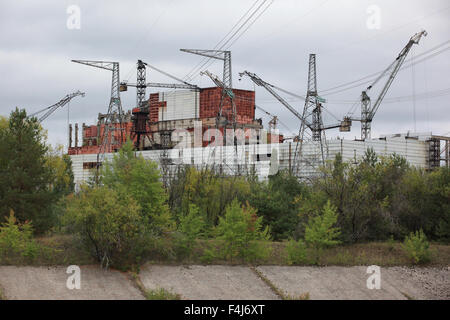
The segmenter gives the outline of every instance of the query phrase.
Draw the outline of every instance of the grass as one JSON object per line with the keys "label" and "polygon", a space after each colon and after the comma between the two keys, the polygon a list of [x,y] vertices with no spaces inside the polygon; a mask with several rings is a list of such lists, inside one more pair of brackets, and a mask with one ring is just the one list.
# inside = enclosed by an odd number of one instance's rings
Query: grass
{"label": "grass", "polygon": [[145,296],[147,300],[180,300],[181,298],[180,294],[173,293],[163,288],[157,288],[159,289],[150,290],[146,290],[146,292]]}
{"label": "grass", "polygon": [[0,300],[7,300],[3,293],[1,286],[0,289]]}
{"label": "grass", "polygon": [[[381,267],[396,266],[411,266],[415,264],[403,250],[400,242],[386,241],[388,242],[376,242],[337,246],[333,248],[324,249],[317,265],[324,266],[330,266],[377,265]],[[12,258],[7,261],[0,261],[4,265],[67,265],[71,264],[82,265],[94,264],[98,263],[84,248],[80,242],[70,235],[55,235],[47,237],[41,237],[36,239],[38,243],[51,249],[42,251],[33,261],[25,261]],[[198,240],[191,256],[180,259],[177,259],[176,251],[172,242],[163,238],[146,257],[142,257],[141,263],[174,265],[187,264],[209,264],[240,265],[249,263],[241,260],[228,261],[223,259],[213,257],[205,260],[204,256],[207,249],[213,247],[220,248],[221,242],[214,240]],[[252,262],[253,265],[289,265],[286,250],[287,242],[268,242],[264,243],[272,248],[270,255],[265,259]],[[450,265],[450,245],[432,243],[430,247],[431,253],[431,260],[425,265],[440,267]],[[307,249],[307,256],[304,262],[296,265],[315,265],[310,249]]]}
{"label": "grass", "polygon": [[280,289],[269,279],[261,272],[257,269],[255,267],[251,266],[250,268],[262,281],[268,285],[273,292],[283,300],[309,300],[310,298],[309,292],[304,293],[299,295],[300,296],[293,296],[288,294],[282,290]]}

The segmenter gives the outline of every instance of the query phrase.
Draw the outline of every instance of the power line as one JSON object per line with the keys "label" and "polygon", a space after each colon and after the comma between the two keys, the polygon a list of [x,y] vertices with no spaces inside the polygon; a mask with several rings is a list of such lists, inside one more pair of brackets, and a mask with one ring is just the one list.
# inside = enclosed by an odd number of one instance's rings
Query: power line
{"label": "power line", "polygon": [[[254,7],[259,1],[260,0],[256,0],[251,6],[244,14],[233,26],[227,34],[212,48],[216,50],[219,46],[233,31],[245,17]],[[186,79],[190,79],[191,75],[193,75],[199,67],[201,68],[202,63],[206,60],[210,61],[208,60],[211,58],[203,58],[197,65],[192,68],[184,78]]]}
{"label": "power line", "polygon": [[[233,41],[233,42],[226,47],[225,50],[228,50],[235,42],[241,38],[243,34],[245,34],[248,30],[260,17],[272,4],[275,0],[271,0],[271,2],[261,11],[259,15],[257,15],[255,19],[244,29],[244,31],[239,34]],[[208,68],[216,61],[209,58],[208,58],[209,60],[205,62],[201,68],[209,62],[209,64],[204,68]],[[252,14],[246,21],[246,22],[250,20],[267,0],[265,0]],[[193,79],[197,78],[199,74],[198,73],[194,75],[192,79]],[[242,29],[240,27],[239,30],[232,35],[234,36],[239,31]],[[222,45],[224,45],[233,38],[230,38],[227,42]],[[242,27],[245,25],[244,23]]]}
{"label": "power line", "polygon": [[[226,43],[228,43],[245,25],[254,14],[260,9],[263,4],[267,2],[267,0],[263,0],[259,5],[250,15],[238,28],[228,39],[225,43],[222,43],[227,36],[226,36],[220,41],[215,45],[214,49],[221,50],[225,47]],[[198,71],[206,65],[211,59],[212,58],[205,58],[199,63],[202,65],[198,66],[198,65],[191,70],[184,78],[186,81],[186,78],[190,80],[192,80],[198,76]],[[260,0],[256,0],[252,5],[239,20],[227,34],[229,34],[234,31],[233,30],[239,23],[239,21],[242,21],[248,14],[256,4]]]}
{"label": "power line", "polygon": [[[335,89],[339,89],[340,88],[345,87],[348,85],[356,83],[366,79],[373,78],[384,72],[386,69],[369,75],[356,80],[352,81],[339,85],[326,89],[320,91],[322,94]],[[437,49],[449,43],[450,43],[450,40],[448,40],[428,50],[417,55],[416,54],[416,58],[424,55],[436,50]],[[408,63],[412,61],[412,59],[409,59],[404,62]],[[368,83],[372,80],[368,80],[367,82],[361,83],[362,84]]]}
{"label": "power line", "polygon": [[[322,93],[326,92],[325,94],[325,96],[329,96],[361,86],[365,84],[371,83],[373,81],[374,77],[384,72],[385,70],[378,72],[369,76],[364,77],[365,80],[369,77],[371,77],[370,79],[366,81],[360,82],[350,87],[340,86],[338,87],[345,87],[339,90],[333,91],[330,89],[328,89],[329,92],[326,90],[321,91]],[[398,70],[400,71],[404,70],[424,61],[434,57],[445,52],[446,51],[450,49],[450,46],[441,50],[429,55],[403,66]],[[354,84],[357,80],[356,81],[352,81]],[[411,59],[407,60],[411,62]],[[364,79],[362,78],[361,78],[360,80]]]}

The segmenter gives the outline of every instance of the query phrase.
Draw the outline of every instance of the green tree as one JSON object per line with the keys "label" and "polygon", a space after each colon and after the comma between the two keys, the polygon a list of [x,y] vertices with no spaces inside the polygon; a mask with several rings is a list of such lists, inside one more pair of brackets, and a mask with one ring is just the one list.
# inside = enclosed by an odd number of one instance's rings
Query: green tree
{"label": "green tree", "polygon": [[160,172],[156,162],[144,159],[142,155],[136,156],[133,150],[133,144],[129,139],[114,157],[111,162],[106,162],[102,167],[100,177],[101,185],[117,191],[120,196],[124,195],[128,195],[135,199],[141,210],[141,215],[148,220],[148,224],[153,227],[152,232],[159,235],[174,229],[174,224],[167,203],[167,195],[162,185],[160,178]]}
{"label": "green tree", "polygon": [[221,256],[231,261],[238,256],[244,261],[253,261],[267,257],[271,249],[262,242],[270,239],[269,227],[263,228],[262,222],[262,218],[256,215],[256,210],[248,205],[241,208],[240,203],[235,198],[227,208],[224,216],[219,218],[219,223],[216,229],[217,238],[223,241],[224,247],[219,249]]}
{"label": "green tree", "polygon": [[316,255],[315,260],[317,264],[322,249],[339,244],[340,242],[338,238],[340,234],[339,228],[333,226],[336,224],[338,216],[336,212],[336,208],[328,201],[324,207],[322,213],[310,218],[305,228],[305,242],[315,250]]}
{"label": "green tree", "polygon": [[195,246],[196,240],[204,235],[206,228],[205,217],[200,212],[198,207],[193,204],[191,204],[189,208],[189,212],[187,214],[180,217],[180,221],[178,225],[178,232],[180,233],[180,237],[177,240],[177,244],[183,255],[190,257]]}
{"label": "green tree", "polygon": [[250,187],[245,177],[235,176],[224,177],[219,175],[208,169],[198,170],[194,167],[188,167],[178,171],[175,179],[170,182],[169,187],[169,202],[171,205],[171,209],[175,216],[179,216],[188,211],[190,204],[195,204],[206,217],[206,222],[209,227],[216,226],[220,217],[224,215],[226,207],[236,198],[241,199],[245,199],[250,193]]}
{"label": "green tree", "polygon": [[68,231],[77,235],[103,267],[113,266],[123,268],[135,264],[148,248],[151,238],[150,226],[147,219],[140,214],[141,209],[138,203],[130,196],[126,194],[119,194],[116,190],[105,187],[88,188],[84,185],[79,193],[71,197],[67,208],[67,212],[63,219]]}
{"label": "green tree", "polygon": [[306,186],[299,182],[298,178],[292,175],[287,171],[279,171],[277,174],[270,176],[268,181],[259,181],[255,180],[250,183],[251,188],[251,192],[248,198],[250,205],[257,209],[258,213],[263,219],[263,224],[269,226],[274,240],[288,239],[294,235],[299,223],[297,198],[306,192]]}
{"label": "green tree", "polygon": [[17,257],[19,257],[29,261],[37,256],[39,247],[33,238],[33,230],[32,223],[28,221],[22,223],[18,222],[12,210],[11,211],[9,217],[7,217],[5,222],[0,225],[0,262],[3,263],[11,261],[17,262]]}
{"label": "green tree", "polygon": [[68,231],[79,235],[84,243],[89,247],[96,258],[104,265],[112,265],[125,268],[140,261],[150,250],[157,241],[173,232],[174,224],[166,202],[167,198],[161,182],[158,168],[155,162],[145,160],[142,156],[135,157],[132,143],[128,141],[110,162],[105,162],[100,173],[99,185],[89,186],[83,186],[80,193],[69,197],[67,204],[67,213],[64,217],[63,221]]}
{"label": "green tree", "polygon": [[3,124],[0,131],[0,216],[7,216],[12,209],[18,220],[23,223],[27,220],[32,220],[36,232],[41,233],[49,229],[53,223],[52,206],[58,199],[59,195],[52,188],[54,177],[51,167],[47,165],[47,157],[48,147],[45,142],[45,136],[39,122],[34,118],[27,118],[26,111],[17,109],[10,114],[7,127]]}
{"label": "green tree", "polygon": [[421,230],[414,232],[410,233],[410,235],[405,237],[404,243],[402,244],[402,248],[413,261],[415,263],[424,263],[430,261],[430,255],[429,244],[423,230]]}
{"label": "green tree", "polygon": [[450,169],[443,167],[431,172],[427,172],[421,169],[411,169],[404,175],[397,187],[393,196],[392,208],[399,225],[399,238],[408,234],[416,230],[422,229],[428,235],[430,239],[442,241],[450,241]]}

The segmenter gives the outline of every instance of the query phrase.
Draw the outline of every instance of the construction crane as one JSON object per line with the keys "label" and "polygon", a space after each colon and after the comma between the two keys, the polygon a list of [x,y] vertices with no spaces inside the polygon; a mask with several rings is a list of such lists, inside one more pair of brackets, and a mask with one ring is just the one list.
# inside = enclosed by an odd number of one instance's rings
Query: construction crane
{"label": "construction crane", "polygon": [[[222,60],[224,62],[223,69],[223,76],[222,80],[208,71],[200,72],[200,76],[205,74],[210,77],[212,81],[216,84],[216,86],[222,88],[222,95],[219,107],[219,112],[217,120],[219,120],[222,115],[222,110],[224,102],[227,96],[230,99],[232,107],[233,116],[233,125],[235,128],[236,122],[236,108],[234,102],[234,95],[232,89],[232,79],[231,56],[231,51],[215,50],[189,49],[179,49],[181,51],[198,55],[214,59]],[[219,124],[217,121],[217,125]]]}
{"label": "construction crane", "polygon": [[34,117],[43,112],[46,111],[45,114],[38,118],[38,121],[41,122],[45,120],[47,118],[54,112],[58,109],[61,108],[70,102],[70,100],[77,96],[81,96],[84,97],[85,93],[83,92],[77,91],[75,92],[67,95],[58,102],[52,105],[34,113],[29,115],[28,118]]}
{"label": "construction crane", "polygon": [[279,121],[277,116],[272,114],[261,107],[255,104],[255,107],[260,110],[272,118],[271,119],[268,123],[269,127],[270,132],[271,130],[275,130]]}
{"label": "construction crane", "polygon": [[[343,121],[339,123],[327,125],[323,125],[321,118],[321,110],[322,106],[317,95],[315,75],[315,59],[312,61],[310,56],[310,75],[308,78],[308,89],[307,96],[305,100],[305,107],[302,115],[274,90],[279,88],[263,80],[257,74],[246,71],[239,73],[240,77],[247,76],[257,85],[263,87],[293,114],[301,121],[299,135],[297,141],[296,151],[294,155],[294,168],[290,168],[298,172],[300,167],[297,163],[297,156],[301,155],[303,160],[305,159],[301,153],[304,139],[304,133],[307,126],[311,131],[312,141],[315,141],[319,143],[322,164],[324,162],[323,145],[321,144],[325,142],[321,139],[323,130],[338,128],[342,131],[347,131],[347,124]],[[310,122],[308,112],[312,113],[313,120]],[[313,110],[309,111],[311,102],[314,105]],[[310,165],[313,165],[316,161],[310,161]],[[315,76],[310,76],[312,71]]]}
{"label": "construction crane", "polygon": [[[99,170],[101,165],[104,160],[106,152],[112,152],[112,139],[111,135],[114,130],[120,130],[120,140],[118,144],[119,149],[124,140],[123,131],[124,131],[123,124],[123,114],[120,96],[120,92],[119,88],[120,84],[119,63],[117,62],[100,61],[78,60],[72,60],[72,62],[78,63],[110,71],[112,72],[111,96],[107,113],[104,120],[104,127],[102,139],[97,154],[97,166],[96,164],[97,172],[96,180],[98,184]],[[120,125],[117,128],[117,117]]]}
{"label": "construction crane", "polygon": [[[293,114],[302,122],[309,128],[312,130],[316,130],[312,122],[311,122],[301,114],[274,90],[275,86],[263,80],[258,76],[254,73],[249,72],[245,71],[239,74],[241,77],[245,75],[247,76],[256,84],[263,87],[270,93],[289,110]],[[343,122],[338,123],[324,126],[321,127],[321,130],[325,130],[335,128],[342,128]]]}
{"label": "construction crane", "polygon": [[224,61],[223,72],[223,81],[224,87],[228,89],[232,89],[232,80],[231,57],[231,51],[214,50],[192,49],[179,49],[181,51],[198,55],[206,57],[220,60]]}
{"label": "construction crane", "polygon": [[[142,60],[138,60],[137,65],[137,83],[120,82],[120,92],[127,91],[128,87],[136,87],[137,91],[136,102],[136,107],[142,108],[142,103],[144,102],[146,89],[148,87],[168,88],[177,89],[186,89],[201,90],[198,86],[191,84],[176,77],[160,69],[150,65]],[[146,83],[146,66],[165,75],[181,83]]]}
{"label": "construction crane", "polygon": [[[422,36],[427,36],[427,32],[424,30],[413,35],[394,61],[383,71],[365,91],[362,91],[361,98],[361,119],[352,118],[349,120],[360,121],[361,123],[361,140],[371,139],[371,123],[379,107],[398,72],[406,58],[406,57],[414,44],[418,44]],[[373,105],[371,105],[371,99],[368,95],[368,93],[379,80],[387,74],[389,74],[388,78],[385,84]]]}
{"label": "construction crane", "polygon": [[[177,89],[184,89],[201,90],[198,86],[188,83],[162,70],[150,65],[142,60],[138,60],[137,65],[137,82],[135,83],[121,82],[119,90],[122,92],[128,90],[128,87],[136,87],[136,106],[140,110],[137,112],[133,112],[132,122],[133,120],[133,128],[131,133],[131,137],[135,142],[135,149],[142,149],[142,137],[146,137],[150,140],[152,140],[147,127],[149,111],[145,102],[146,88],[149,87],[168,88]],[[146,66],[182,83],[146,83]]]}

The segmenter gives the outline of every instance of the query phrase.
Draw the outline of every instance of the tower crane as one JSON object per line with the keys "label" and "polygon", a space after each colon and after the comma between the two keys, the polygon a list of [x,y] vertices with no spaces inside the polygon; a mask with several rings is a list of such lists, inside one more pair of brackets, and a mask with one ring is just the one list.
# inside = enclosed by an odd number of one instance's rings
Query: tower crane
{"label": "tower crane", "polygon": [[[322,143],[324,143],[321,138],[321,131],[331,129],[338,128],[342,131],[347,131],[348,124],[343,121],[335,124],[323,125],[321,119],[320,120],[313,117],[313,121],[309,120],[306,113],[306,105],[302,115],[275,91],[276,86],[263,80],[258,75],[247,71],[239,73],[240,77],[247,76],[257,85],[263,87],[271,94],[296,117],[301,121],[300,131],[296,148],[294,165],[297,169],[297,173],[299,165],[296,164],[297,159],[297,155],[301,155],[301,151],[304,138],[303,139],[304,128],[306,127],[310,129],[312,134],[312,140],[319,142],[322,162],[323,164],[324,159]],[[306,101],[308,104],[309,96],[313,99],[315,106],[313,113],[320,114],[322,106],[316,93],[313,97],[308,89],[308,93]],[[302,157],[304,161],[306,159]]]}
{"label": "tower crane", "polygon": [[[371,85],[367,87],[365,91],[362,91],[361,98],[361,119],[356,119],[350,118],[350,120],[359,121],[361,122],[361,140],[371,139],[371,123],[379,107],[404,61],[409,52],[414,44],[418,44],[422,36],[427,36],[427,31],[422,30],[411,37],[406,45],[400,52],[397,57],[374,81]],[[385,84],[373,105],[371,103],[371,98],[367,95],[373,86],[379,82],[381,78],[389,73],[388,79]]]}
{"label": "tower crane", "polygon": [[[124,131],[123,124],[123,114],[120,96],[120,92],[119,87],[120,83],[119,62],[100,61],[80,60],[72,60],[72,62],[78,63],[110,71],[112,72],[111,95],[107,114],[104,121],[104,127],[103,134],[97,155],[97,166],[96,164],[97,172],[96,180],[98,183],[99,171],[100,167],[105,157],[105,152],[112,152],[112,131],[116,130],[120,130],[120,140],[118,144],[119,148],[121,146],[124,140],[123,131]],[[116,126],[117,122],[115,121],[118,115],[119,127]]]}
{"label": "tower crane", "polygon": [[77,91],[75,92],[67,95],[58,102],[52,105],[34,113],[29,115],[28,118],[34,117],[43,112],[46,111],[45,114],[38,118],[38,121],[41,122],[43,121],[59,108],[61,108],[71,101],[70,100],[77,96],[81,96],[84,97],[85,93],[83,92]]}
{"label": "tower crane", "polygon": [[222,80],[208,71],[201,72],[200,75],[208,75],[217,86],[222,88],[222,95],[219,107],[218,121],[222,115],[222,110],[224,101],[227,97],[230,99],[232,107],[233,126],[235,127],[236,123],[236,110],[234,102],[234,95],[232,91],[232,78],[231,55],[231,51],[215,50],[189,49],[179,49],[181,51],[223,61],[223,76]]}
{"label": "tower crane", "polygon": [[[242,77],[245,75],[249,77],[254,83],[265,88],[269,92],[293,114],[302,122],[304,122],[306,126],[312,130],[316,130],[311,122],[302,115],[274,90],[275,86],[263,80],[258,76],[254,73],[249,72],[245,71],[238,74]],[[338,123],[324,126],[320,129],[324,130],[336,128],[342,128],[342,122]]]}
{"label": "tower crane", "polygon": [[232,89],[232,81],[231,58],[231,51],[215,50],[190,49],[179,49],[181,51],[198,55],[215,59],[221,60],[224,62],[223,71],[223,81],[224,87],[228,89]]}
{"label": "tower crane", "polygon": [[[137,83],[120,82],[120,91],[127,91],[128,87],[136,87],[137,91],[136,103],[136,107],[142,108],[142,103],[144,102],[146,89],[148,87],[168,88],[177,89],[188,89],[199,90],[199,87],[182,80],[172,75],[141,60],[138,60],[137,65]],[[182,83],[146,83],[146,66],[173,79]]]}
{"label": "tower crane", "polygon": [[[136,106],[140,110],[137,112],[133,112],[133,118],[132,116],[133,126],[131,137],[132,139],[136,138],[135,145],[136,149],[142,149],[141,138],[146,136],[148,139],[152,140],[147,127],[149,111],[145,104],[146,88],[149,87],[168,88],[177,89],[184,89],[201,90],[198,86],[188,83],[162,70],[150,65],[142,60],[138,60],[137,65],[137,82],[135,83],[121,82],[119,90],[122,92],[128,90],[128,87],[136,87]],[[169,84],[171,83],[146,83],[146,66],[182,83]]]}

